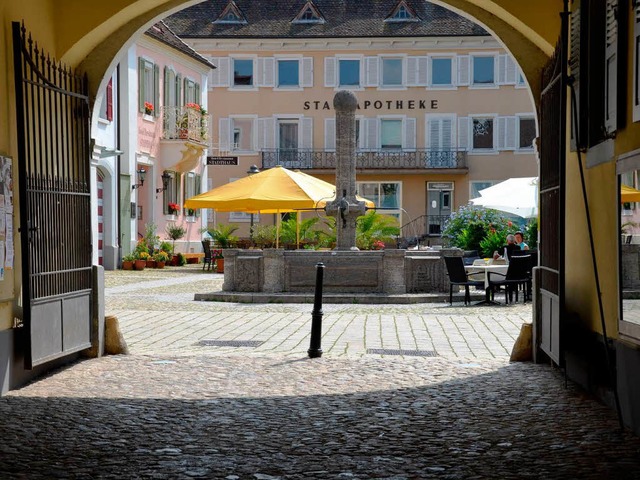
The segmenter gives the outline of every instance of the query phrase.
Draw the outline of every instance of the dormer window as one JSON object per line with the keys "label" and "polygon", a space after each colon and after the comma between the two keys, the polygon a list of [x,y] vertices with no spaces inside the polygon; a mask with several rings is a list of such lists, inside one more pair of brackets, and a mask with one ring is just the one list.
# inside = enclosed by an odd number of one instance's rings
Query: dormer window
{"label": "dormer window", "polygon": [[400,0],[391,13],[385,20],[385,22],[414,22],[419,20],[414,10],[409,6],[405,0]]}
{"label": "dormer window", "polygon": [[214,23],[239,24],[246,24],[247,22],[244,16],[233,0],[227,4],[227,5],[219,17],[215,21]]}
{"label": "dormer window", "polygon": [[318,9],[314,4],[313,1],[308,1],[303,7],[298,14],[292,21],[292,23],[323,23],[325,22],[324,18]]}

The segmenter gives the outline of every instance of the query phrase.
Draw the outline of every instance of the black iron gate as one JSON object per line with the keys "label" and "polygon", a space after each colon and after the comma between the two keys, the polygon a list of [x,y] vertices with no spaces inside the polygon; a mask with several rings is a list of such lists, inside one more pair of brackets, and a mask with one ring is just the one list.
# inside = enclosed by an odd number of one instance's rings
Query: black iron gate
{"label": "black iron gate", "polygon": [[568,14],[565,2],[562,25],[562,33],[554,54],[544,69],[542,76],[542,92],[540,104],[540,173],[539,180],[540,202],[540,265],[537,279],[540,293],[538,340],[539,347],[557,363],[562,365],[561,346],[561,319],[564,308],[564,259],[565,229],[564,222],[565,200],[566,114],[567,87],[566,78],[568,31],[567,20]]}
{"label": "black iron gate", "polygon": [[90,347],[92,283],[91,221],[90,199],[89,108],[87,81],[50,57],[26,33],[24,26],[14,21],[12,27],[13,35],[18,143],[19,182],[23,317],[27,340],[25,366],[29,368],[83,349]]}

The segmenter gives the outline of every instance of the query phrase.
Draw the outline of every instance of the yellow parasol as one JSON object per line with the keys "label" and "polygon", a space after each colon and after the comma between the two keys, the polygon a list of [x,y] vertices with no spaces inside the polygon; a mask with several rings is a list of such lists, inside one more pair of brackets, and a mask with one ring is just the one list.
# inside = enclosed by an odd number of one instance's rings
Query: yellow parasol
{"label": "yellow parasol", "polygon": [[640,202],[640,190],[638,190],[629,186],[622,184],[620,191],[620,199],[621,197],[620,203],[625,203]]}

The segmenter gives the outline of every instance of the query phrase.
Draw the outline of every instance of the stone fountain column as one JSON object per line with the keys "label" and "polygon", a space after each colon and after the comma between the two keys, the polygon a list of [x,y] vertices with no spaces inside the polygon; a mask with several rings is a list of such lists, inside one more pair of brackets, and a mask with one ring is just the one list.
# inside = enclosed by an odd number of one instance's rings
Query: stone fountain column
{"label": "stone fountain column", "polygon": [[356,243],[356,218],[366,213],[365,203],[356,199],[356,128],[355,113],[357,106],[357,99],[352,92],[343,90],[336,93],[333,102],[336,118],[335,126],[336,130],[336,199],[325,207],[326,213],[336,218],[336,231],[337,235],[336,250],[357,250]]}

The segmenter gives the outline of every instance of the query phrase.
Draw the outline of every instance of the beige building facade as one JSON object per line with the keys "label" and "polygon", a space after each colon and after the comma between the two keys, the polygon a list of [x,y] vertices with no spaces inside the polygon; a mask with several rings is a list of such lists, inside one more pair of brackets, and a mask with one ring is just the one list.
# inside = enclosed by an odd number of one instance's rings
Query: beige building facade
{"label": "beige building facade", "polygon": [[[478,35],[425,37],[261,38],[192,38],[180,30],[180,23],[170,18],[166,20],[187,43],[217,66],[209,78],[209,102],[211,106],[213,147],[208,168],[209,189],[246,175],[252,164],[262,169],[280,165],[306,172],[333,183],[335,172],[335,113],[332,103],[336,91],[351,89],[358,99],[357,122],[357,179],[359,193],[375,202],[384,213],[396,216],[403,227],[402,237],[438,237],[443,223],[450,213],[479,195],[477,191],[511,177],[537,176],[538,170],[533,144],[537,129],[532,97],[516,63],[499,42],[487,34]],[[249,214],[216,212],[209,221],[240,224],[239,236],[248,236]],[[265,216],[257,221],[273,223],[273,216]]]}

